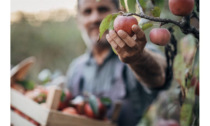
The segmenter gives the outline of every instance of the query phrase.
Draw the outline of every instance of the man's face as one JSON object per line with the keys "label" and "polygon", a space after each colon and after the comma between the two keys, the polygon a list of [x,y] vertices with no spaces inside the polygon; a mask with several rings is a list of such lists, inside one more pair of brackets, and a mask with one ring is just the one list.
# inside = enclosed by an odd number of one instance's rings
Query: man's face
{"label": "man's face", "polygon": [[[84,41],[89,41],[88,43],[89,45],[87,46],[92,46],[96,44],[99,37],[99,27],[101,22],[108,14],[115,13],[118,11],[112,0],[100,0],[98,3],[97,0],[79,0],[78,4],[79,4],[78,14],[77,18],[78,18],[79,27],[82,33],[83,37],[83,39],[85,35],[85,39],[90,39]],[[106,42],[105,34],[100,41],[101,42]]]}

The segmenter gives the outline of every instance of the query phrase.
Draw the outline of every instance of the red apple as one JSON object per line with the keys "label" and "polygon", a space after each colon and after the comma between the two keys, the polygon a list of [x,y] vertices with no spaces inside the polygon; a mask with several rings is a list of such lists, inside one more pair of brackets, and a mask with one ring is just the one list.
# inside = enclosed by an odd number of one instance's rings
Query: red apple
{"label": "red apple", "polygon": [[18,91],[23,94],[25,93],[25,88],[21,85],[16,83],[12,83],[14,84],[11,84],[11,88],[12,88]]}
{"label": "red apple", "polygon": [[68,107],[62,110],[62,112],[66,114],[75,115],[77,115],[78,114],[75,108],[71,107]]}
{"label": "red apple", "polygon": [[138,25],[138,22],[135,17],[131,16],[117,16],[115,20],[114,21],[114,29],[117,33],[119,30],[122,30],[126,32],[126,34],[127,32],[129,36],[133,36],[134,34],[133,30],[132,32],[132,27],[134,24]]}
{"label": "red apple", "polygon": [[58,110],[61,110],[69,106],[69,102],[72,98],[72,97],[71,93],[67,90],[63,90],[62,95],[62,96],[59,103]]}
{"label": "red apple", "polygon": [[33,90],[30,90],[25,93],[25,96],[33,100],[38,103],[42,103],[45,102],[48,94],[47,88],[46,90],[44,87],[39,86],[37,87]]}
{"label": "red apple", "polygon": [[95,115],[92,109],[91,108],[90,104],[88,103],[86,103],[84,107],[84,111],[85,115],[91,118],[95,118]]}
{"label": "red apple", "polygon": [[85,115],[89,116],[88,117],[97,119],[102,120],[105,118],[106,112],[106,108],[102,103],[100,100],[100,99],[97,98],[98,104],[98,114],[96,115],[93,111],[89,103],[86,103],[84,107],[84,111]]}
{"label": "red apple", "polygon": [[184,16],[189,15],[192,11],[194,7],[194,0],[169,0],[169,8],[171,12],[175,15],[180,16]]}
{"label": "red apple", "polygon": [[170,40],[171,35],[169,31],[167,30],[169,29],[163,28],[153,28],[150,32],[149,36],[152,43],[153,42],[155,44],[163,46],[167,45]]}
{"label": "red apple", "polygon": [[84,115],[84,110],[85,102],[82,102],[75,105],[75,106],[77,110],[78,113],[82,115],[83,113]]}
{"label": "red apple", "polygon": [[98,101],[98,106],[99,112],[97,118],[98,119],[104,120],[103,119],[105,118],[106,112],[106,108],[102,103],[99,98]]}

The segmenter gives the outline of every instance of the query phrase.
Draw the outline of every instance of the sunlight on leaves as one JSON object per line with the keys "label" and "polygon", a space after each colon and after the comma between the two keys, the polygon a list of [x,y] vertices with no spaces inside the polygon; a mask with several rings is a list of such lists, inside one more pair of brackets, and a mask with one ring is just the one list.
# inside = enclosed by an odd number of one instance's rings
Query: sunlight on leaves
{"label": "sunlight on leaves", "polygon": [[142,29],[143,30],[145,30],[153,26],[153,23],[145,23],[140,26]]}

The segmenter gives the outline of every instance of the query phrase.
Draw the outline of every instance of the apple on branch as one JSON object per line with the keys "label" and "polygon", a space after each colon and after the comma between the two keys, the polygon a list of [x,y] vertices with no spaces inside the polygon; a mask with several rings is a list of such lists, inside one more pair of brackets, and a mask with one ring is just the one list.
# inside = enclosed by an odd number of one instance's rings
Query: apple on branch
{"label": "apple on branch", "polygon": [[170,41],[171,35],[169,31],[167,30],[169,29],[163,28],[155,28],[151,30],[149,35],[151,42],[158,45],[165,46]]}
{"label": "apple on branch", "polygon": [[194,7],[194,0],[169,0],[169,8],[171,12],[175,15],[180,16],[185,16],[189,15],[192,11]]}
{"label": "apple on branch", "polygon": [[134,34],[133,30],[132,32],[132,27],[134,24],[138,25],[138,22],[136,18],[132,16],[122,16],[120,15],[119,17],[118,15],[114,21],[114,29],[117,33],[119,30],[122,30],[126,32],[126,34],[127,32],[129,36],[133,36]]}

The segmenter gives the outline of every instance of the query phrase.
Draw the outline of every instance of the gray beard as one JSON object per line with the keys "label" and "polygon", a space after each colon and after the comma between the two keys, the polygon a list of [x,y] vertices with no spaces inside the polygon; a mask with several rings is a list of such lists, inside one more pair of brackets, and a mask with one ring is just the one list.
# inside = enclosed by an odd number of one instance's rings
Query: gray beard
{"label": "gray beard", "polygon": [[103,40],[104,41],[100,40],[100,41],[96,43],[96,46],[102,48],[110,48],[111,47],[110,44],[105,40],[107,39]]}
{"label": "gray beard", "polygon": [[111,47],[109,43],[108,43],[106,39],[103,39],[99,41],[95,40],[91,40],[87,33],[88,32],[81,32],[81,37],[82,35],[83,41],[84,41],[86,45],[88,50],[92,50],[94,46],[101,48],[110,48]]}

